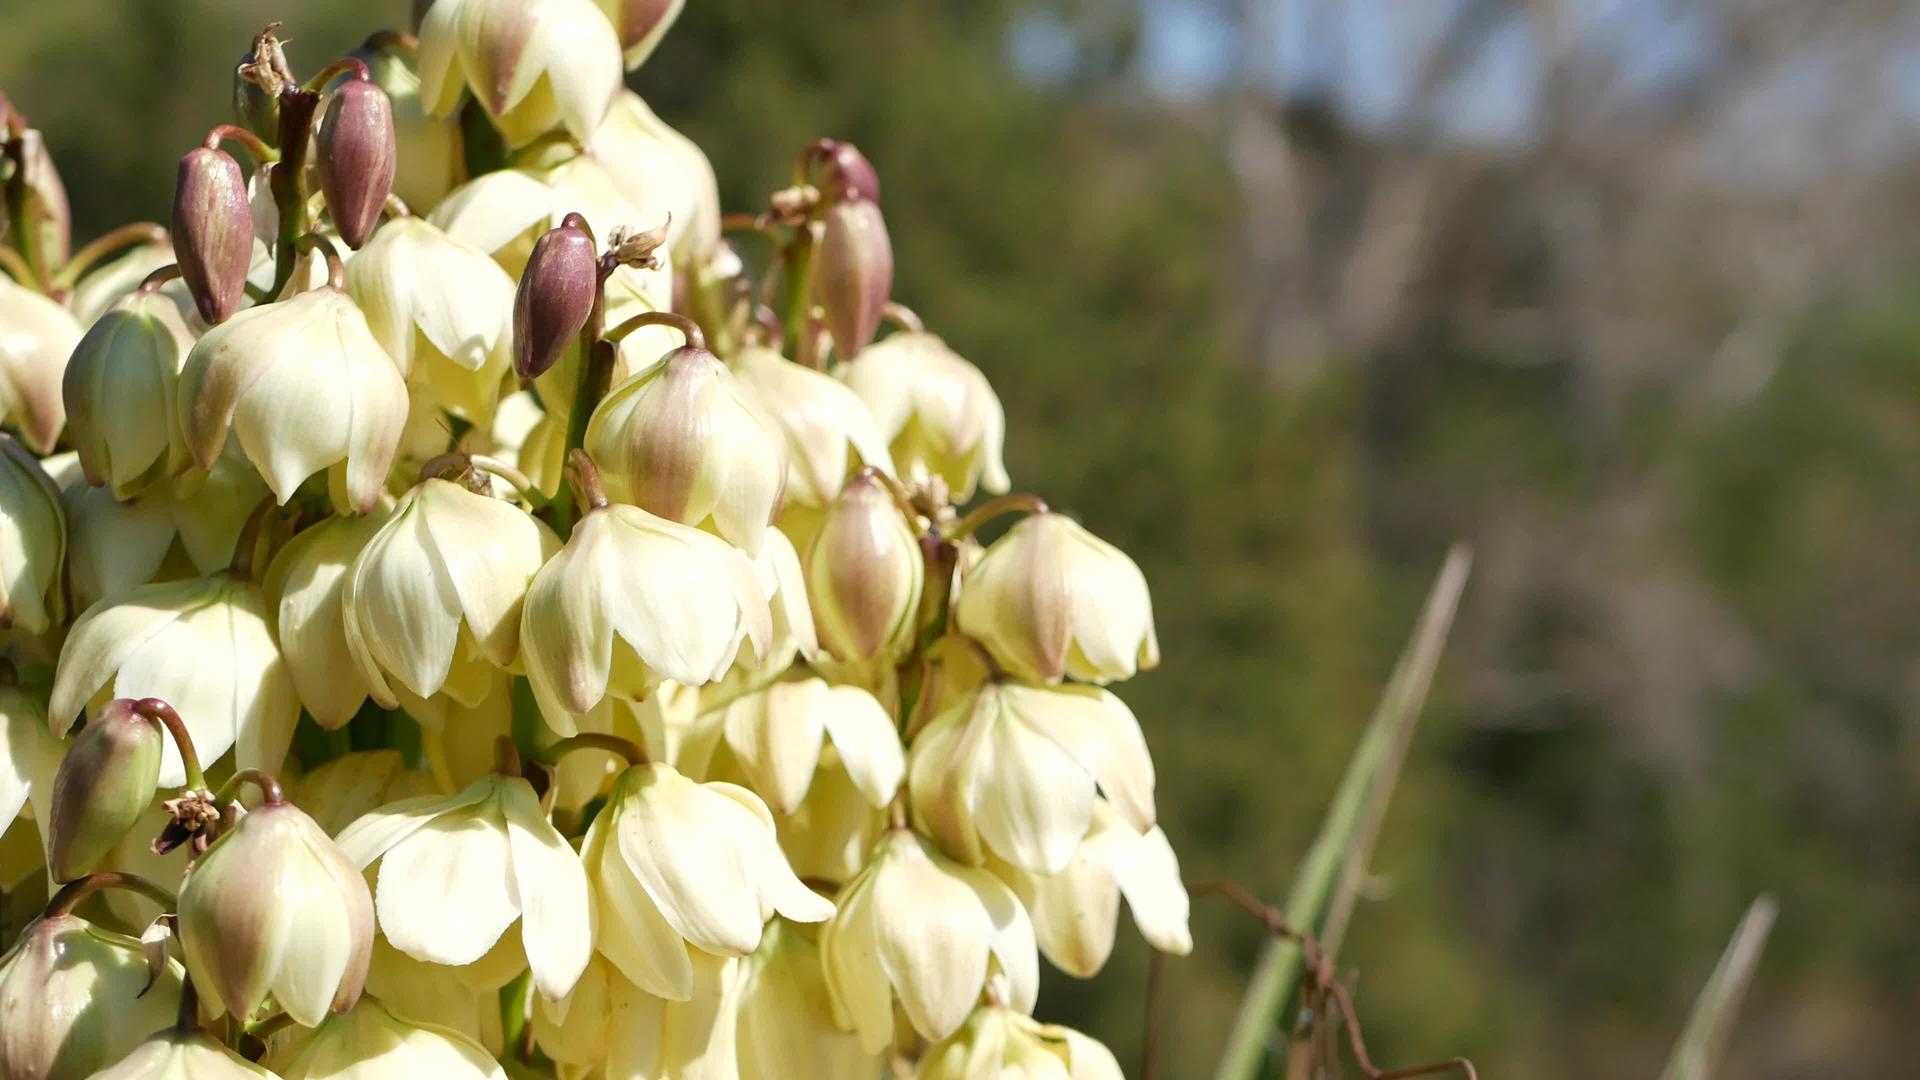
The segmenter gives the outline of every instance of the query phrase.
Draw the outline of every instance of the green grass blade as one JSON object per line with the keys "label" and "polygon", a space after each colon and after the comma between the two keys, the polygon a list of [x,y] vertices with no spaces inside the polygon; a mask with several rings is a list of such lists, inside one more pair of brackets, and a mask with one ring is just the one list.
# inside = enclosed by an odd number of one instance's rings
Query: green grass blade
{"label": "green grass blade", "polygon": [[1777,913],[1777,905],[1771,896],[1764,894],[1752,901],[1711,975],[1695,1001],[1692,1012],[1662,1075],[1662,1080],[1708,1080],[1713,1075],[1736,1020],[1744,996],[1766,944]]}
{"label": "green grass blade", "polygon": [[[1457,544],[1450,552],[1430,592],[1410,642],[1402,654],[1344,776],[1318,836],[1305,857],[1284,909],[1288,921],[1321,937],[1327,929],[1343,932],[1447,636],[1470,568],[1471,556],[1465,547]],[[1217,1080],[1254,1080],[1266,1059],[1284,1057],[1291,1012],[1304,961],[1297,944],[1273,938],[1264,944],[1214,1075]]]}

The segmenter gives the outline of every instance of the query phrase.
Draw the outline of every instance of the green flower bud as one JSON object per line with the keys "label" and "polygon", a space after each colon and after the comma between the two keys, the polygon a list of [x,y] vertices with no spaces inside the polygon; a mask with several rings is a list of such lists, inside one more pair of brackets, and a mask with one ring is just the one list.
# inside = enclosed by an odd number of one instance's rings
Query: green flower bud
{"label": "green flower bud", "polygon": [[859,662],[882,658],[893,661],[912,646],[924,580],[924,565],[919,545],[907,521],[881,480],[864,474],[849,482],[830,508],[804,560],[808,592],[821,647],[840,661]]}
{"label": "green flower bud", "polygon": [[179,162],[171,221],[171,232],[176,260],[202,318],[209,324],[219,324],[240,308],[253,249],[254,235],[246,182],[238,163],[222,150],[201,146],[190,151]]}
{"label": "green flower bud", "polygon": [[110,701],[85,726],[62,761],[54,780],[49,845],[49,867],[55,882],[69,882],[98,868],[145,810],[157,786],[164,738],[158,724],[136,710],[136,702],[123,698]]}
{"label": "green flower bud", "polygon": [[146,953],[136,939],[102,929],[73,914],[57,914],[33,921],[0,961],[0,1076],[10,1080],[82,1080],[125,1056],[146,1034],[172,1023],[181,991],[181,966],[170,960],[150,987]]}
{"label": "green flower bud", "polygon": [[329,1011],[346,1011],[359,999],[366,978],[374,931],[373,900],[357,868],[311,818],[290,803],[276,800],[274,791],[266,803],[246,814],[214,843],[189,872],[179,898],[179,934],[187,968],[206,1008],[216,1017],[229,1012],[249,1018],[270,993],[277,1005],[305,1027],[318,1026]]}
{"label": "green flower bud", "polygon": [[1147,585],[1137,565],[1124,552],[1103,541],[1064,515],[1049,512],[1028,515],[990,545],[965,575],[956,609],[957,629],[984,645],[1003,669],[1022,679],[1057,683],[1064,675],[1103,684],[1158,665],[1159,655]]}
{"label": "green flower bud", "polygon": [[342,239],[355,251],[363,246],[378,223],[387,195],[391,192],[398,154],[392,103],[380,87],[368,80],[350,79],[335,90],[315,134],[316,165],[326,206]]}
{"label": "green flower bud", "polygon": [[129,499],[183,468],[188,458],[173,407],[178,375],[193,340],[173,302],[156,290],[131,294],[116,303],[83,335],[66,367],[62,387],[70,437],[89,485],[109,485],[117,499]]}
{"label": "green flower bud", "polygon": [[638,506],[660,517],[694,526],[707,526],[751,556],[757,555],[783,495],[787,465],[781,440],[726,366],[704,348],[676,348],[650,367],[615,387],[596,408],[586,431],[585,447],[600,466],[609,499]]}

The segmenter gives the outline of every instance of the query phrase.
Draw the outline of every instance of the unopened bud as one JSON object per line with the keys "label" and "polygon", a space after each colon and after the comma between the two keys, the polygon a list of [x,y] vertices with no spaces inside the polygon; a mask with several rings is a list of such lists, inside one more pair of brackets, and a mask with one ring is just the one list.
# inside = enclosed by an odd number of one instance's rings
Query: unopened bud
{"label": "unopened bud", "polygon": [[246,1019],[270,994],[278,1006],[302,1026],[317,1026],[330,1011],[346,1011],[360,998],[369,964],[374,928],[372,897],[357,868],[310,818],[292,804],[270,799],[244,816],[209,848],[189,873],[179,899],[179,933],[185,961],[204,1006],[216,1017],[229,1012]]}
{"label": "unopened bud", "polygon": [[881,480],[865,473],[849,482],[830,508],[805,560],[808,593],[821,646],[838,659],[851,662],[899,655],[912,643],[924,577],[922,555],[911,528]]}
{"label": "unopened bud", "polygon": [[352,78],[335,91],[316,133],[317,167],[326,205],[341,236],[352,249],[360,249],[375,228],[393,183],[397,162],[397,146],[392,104],[383,90],[370,81]]}
{"label": "unopened bud", "polygon": [[865,197],[835,203],[824,215],[824,229],[815,263],[816,285],[836,353],[849,360],[869,345],[878,329],[891,292],[893,277],[893,251],[879,204]]}
{"label": "unopened bud", "polygon": [[117,302],[95,322],[71,353],[63,377],[63,398],[68,419],[68,435],[89,485],[110,485],[117,498],[132,498],[163,481],[185,463],[186,452],[173,407],[178,372],[193,340],[172,298],[157,291],[135,292]]}
{"label": "unopened bud", "polygon": [[13,243],[32,259],[51,269],[66,264],[70,249],[71,217],[67,193],[40,131],[29,128],[20,133],[17,153],[21,171],[17,179],[24,196],[17,214],[26,226],[23,234],[13,238]]}
{"label": "unopened bud", "polygon": [[867,158],[851,143],[835,141],[825,150],[820,167],[820,188],[828,199],[837,202],[860,200],[878,201],[879,195],[879,183],[877,173]]}
{"label": "unopened bud", "polygon": [[98,1075],[133,1050],[147,1034],[172,1022],[178,1004],[181,982],[179,965],[169,960],[151,982],[142,943],[71,914],[55,914],[34,921],[0,960],[0,1075],[10,1080],[60,1080]]}
{"label": "unopened bud", "polygon": [[60,764],[54,780],[48,857],[50,872],[56,882],[69,882],[99,868],[149,805],[158,782],[163,737],[156,723],[136,711],[134,701],[122,698],[109,702],[87,723]]}
{"label": "unopened bud", "polygon": [[203,319],[210,324],[219,324],[239,309],[243,297],[254,238],[245,179],[237,162],[223,151],[202,146],[192,150],[180,160],[171,219],[171,236],[181,274]]}
{"label": "unopened bud", "polygon": [[627,69],[632,70],[641,65],[656,48],[660,40],[678,17],[686,0],[596,0],[614,25],[619,37]]}
{"label": "unopened bud", "polygon": [[534,378],[551,368],[582,329],[592,311],[599,287],[597,254],[592,236],[570,215],[562,225],[544,234],[536,243],[520,281],[514,303],[515,370],[524,378]]}

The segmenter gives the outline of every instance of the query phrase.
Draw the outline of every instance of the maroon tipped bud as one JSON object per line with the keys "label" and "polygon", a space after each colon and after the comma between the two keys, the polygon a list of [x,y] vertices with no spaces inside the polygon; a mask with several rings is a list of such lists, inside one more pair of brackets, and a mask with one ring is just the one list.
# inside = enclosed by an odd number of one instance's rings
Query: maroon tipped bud
{"label": "maroon tipped bud", "polygon": [[598,255],[593,237],[577,223],[579,216],[570,214],[562,225],[544,234],[535,245],[517,289],[514,308],[515,367],[523,378],[535,378],[553,366],[590,317],[599,288]]}
{"label": "maroon tipped bud", "polygon": [[70,881],[98,869],[148,806],[158,782],[164,739],[157,724],[136,711],[133,700],[117,699],[104,706],[79,734],[55,774],[49,825],[49,869],[56,882]]}
{"label": "maroon tipped bud", "polygon": [[210,324],[219,323],[239,309],[244,293],[254,240],[246,183],[238,163],[223,151],[202,146],[191,151],[180,160],[171,219],[171,236],[178,266],[202,318]]}
{"label": "maroon tipped bud", "polygon": [[327,208],[341,236],[351,248],[358,250],[373,232],[393,183],[398,155],[391,102],[385,92],[369,80],[351,79],[336,90],[319,126],[316,138],[319,177]]}
{"label": "maroon tipped bud", "polygon": [[892,288],[893,258],[889,236],[878,204],[866,198],[838,203],[827,210],[815,266],[817,290],[837,354],[851,360],[869,344],[878,330]]}
{"label": "maroon tipped bud", "polygon": [[877,201],[879,197],[879,180],[873,166],[853,144],[835,141],[825,151],[821,166],[820,188],[830,201],[837,202],[863,199]]}

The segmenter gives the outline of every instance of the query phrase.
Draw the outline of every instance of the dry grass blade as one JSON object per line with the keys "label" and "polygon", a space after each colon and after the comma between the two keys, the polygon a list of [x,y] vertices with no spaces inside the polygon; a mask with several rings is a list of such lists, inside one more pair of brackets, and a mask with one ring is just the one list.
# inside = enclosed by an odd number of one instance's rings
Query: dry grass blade
{"label": "dry grass blade", "polygon": [[1776,903],[1770,895],[1762,894],[1751,903],[1704,987],[1698,996],[1686,1025],[1661,1076],[1661,1080],[1706,1080],[1713,1076],[1778,912]]}
{"label": "dry grass blade", "polygon": [[[1410,642],[1400,658],[1344,776],[1320,832],[1304,860],[1284,910],[1288,922],[1318,937],[1328,929],[1343,930],[1407,751],[1468,576],[1472,557],[1464,545],[1456,545],[1450,552],[1430,592]],[[1270,1055],[1285,1057],[1286,1031],[1280,1026],[1301,981],[1303,954],[1296,942],[1274,937],[1264,945],[1214,1075],[1217,1080],[1253,1080]]]}

